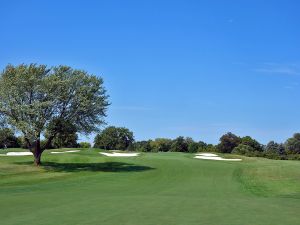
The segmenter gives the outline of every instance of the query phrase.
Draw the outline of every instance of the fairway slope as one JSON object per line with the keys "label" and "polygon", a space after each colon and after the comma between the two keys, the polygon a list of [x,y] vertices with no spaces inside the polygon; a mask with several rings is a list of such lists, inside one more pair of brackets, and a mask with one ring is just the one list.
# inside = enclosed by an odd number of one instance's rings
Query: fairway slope
{"label": "fairway slope", "polygon": [[57,224],[72,225],[77,224],[92,225],[96,224],[107,225],[155,225],[159,224],[168,225],[197,225],[201,224],[210,225],[300,225],[299,215],[300,205],[300,161],[280,161],[242,157],[243,161],[239,163],[230,163],[226,161],[200,160],[195,160],[193,154],[175,153],[144,153],[137,157],[99,157],[99,150],[82,150],[74,154],[53,154],[45,152],[42,159],[43,165],[39,167],[32,166],[32,158],[26,156],[14,157],[0,157],[0,225],[50,225]]}

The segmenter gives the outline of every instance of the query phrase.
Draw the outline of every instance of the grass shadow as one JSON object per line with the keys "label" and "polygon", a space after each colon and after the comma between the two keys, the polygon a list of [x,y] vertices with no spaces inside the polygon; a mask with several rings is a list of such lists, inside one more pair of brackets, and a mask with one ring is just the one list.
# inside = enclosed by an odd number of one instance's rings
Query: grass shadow
{"label": "grass shadow", "polygon": [[[155,169],[151,167],[132,164],[120,162],[114,162],[92,163],[69,163],[47,162],[47,161],[42,163],[41,167],[47,170],[47,171],[62,172],[72,172],[89,171],[96,172],[100,171],[105,172],[140,172]],[[31,162],[19,162],[15,164],[22,164],[30,165],[33,163]]]}

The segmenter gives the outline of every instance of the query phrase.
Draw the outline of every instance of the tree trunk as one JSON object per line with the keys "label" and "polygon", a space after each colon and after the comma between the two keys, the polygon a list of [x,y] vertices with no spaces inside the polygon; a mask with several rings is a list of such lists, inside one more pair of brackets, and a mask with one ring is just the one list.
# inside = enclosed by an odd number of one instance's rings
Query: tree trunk
{"label": "tree trunk", "polygon": [[40,142],[40,140],[38,139],[35,144],[34,150],[33,151],[34,159],[34,163],[36,166],[40,166],[41,164],[41,158],[42,152]]}

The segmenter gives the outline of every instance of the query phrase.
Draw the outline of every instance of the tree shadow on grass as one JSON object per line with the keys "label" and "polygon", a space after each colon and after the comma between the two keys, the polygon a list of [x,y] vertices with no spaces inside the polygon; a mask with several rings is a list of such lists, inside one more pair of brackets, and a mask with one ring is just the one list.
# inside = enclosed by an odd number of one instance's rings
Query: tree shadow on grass
{"label": "tree shadow on grass", "polygon": [[[47,170],[47,171],[62,172],[72,172],[89,171],[96,172],[100,171],[105,172],[140,172],[155,169],[147,166],[143,166],[132,164],[120,162],[114,162],[92,163],[67,163],[47,162],[43,162],[41,166],[43,168]],[[29,165],[33,163],[31,162],[18,162],[17,164],[23,164]]]}

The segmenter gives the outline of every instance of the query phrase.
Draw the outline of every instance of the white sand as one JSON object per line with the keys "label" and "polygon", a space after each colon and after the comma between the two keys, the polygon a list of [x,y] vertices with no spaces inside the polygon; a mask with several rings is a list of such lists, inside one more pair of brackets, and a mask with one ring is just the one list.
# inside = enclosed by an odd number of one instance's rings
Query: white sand
{"label": "white sand", "polygon": [[139,155],[139,153],[120,153],[116,152],[110,153],[100,152],[100,154],[111,157],[134,157]]}
{"label": "white sand", "polygon": [[200,159],[212,160],[223,161],[242,161],[242,159],[226,159],[219,156],[215,154],[209,153],[199,153],[193,158]]}
{"label": "white sand", "polygon": [[0,156],[30,156],[34,155],[30,152],[9,152],[5,154],[0,154]]}
{"label": "white sand", "polygon": [[55,151],[51,152],[52,154],[56,154],[67,153],[72,153],[81,151],[79,150],[67,150],[69,151],[65,151],[57,152]]}
{"label": "white sand", "polygon": [[211,153],[200,153],[196,154],[196,156],[200,156],[213,157],[217,157],[218,155]]}

